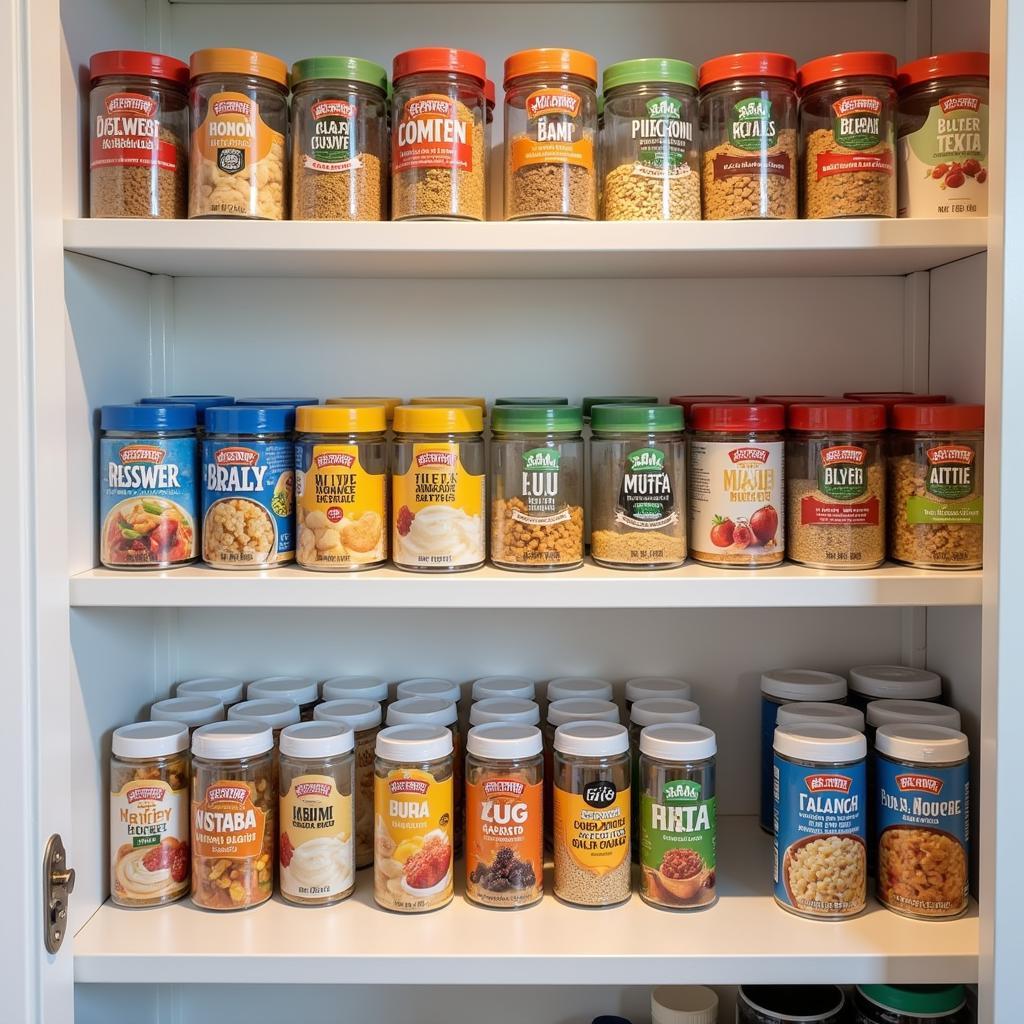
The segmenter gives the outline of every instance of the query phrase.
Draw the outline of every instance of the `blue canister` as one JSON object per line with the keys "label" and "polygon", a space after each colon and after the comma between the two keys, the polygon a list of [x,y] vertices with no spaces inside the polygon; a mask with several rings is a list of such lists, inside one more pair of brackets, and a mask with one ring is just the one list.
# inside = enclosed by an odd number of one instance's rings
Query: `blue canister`
{"label": "blue canister", "polygon": [[197,494],[195,474],[197,463],[196,418],[194,407],[186,405],[107,405],[101,411],[100,466],[100,561],[104,566],[117,569],[163,569],[194,562],[198,554]]}
{"label": "blue canister", "polygon": [[967,911],[969,900],[969,741],[959,730],[930,725],[903,723],[882,726],[876,733],[875,762],[877,804],[878,900],[890,909],[907,916],[926,919],[958,917]]}
{"label": "blue canister", "polygon": [[846,918],[862,911],[866,903],[866,737],[852,729],[832,724],[798,724],[776,728],[774,739],[774,897],[780,905],[794,913],[818,919]]}
{"label": "blue canister", "polygon": [[295,410],[287,406],[237,406],[206,409],[202,461],[203,559],[208,565],[225,569],[266,569],[294,560],[294,449],[292,438]]}
{"label": "blue canister", "polygon": [[197,427],[201,430],[204,426],[205,410],[214,406],[229,406],[235,403],[234,397],[226,395],[172,395],[159,397],[149,397],[140,399],[140,404],[147,405],[191,405],[195,407]]}

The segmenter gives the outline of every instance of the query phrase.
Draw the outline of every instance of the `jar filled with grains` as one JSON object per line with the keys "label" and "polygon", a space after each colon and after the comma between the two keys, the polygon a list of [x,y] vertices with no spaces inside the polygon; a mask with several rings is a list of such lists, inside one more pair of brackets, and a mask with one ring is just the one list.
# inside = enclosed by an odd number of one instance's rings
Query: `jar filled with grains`
{"label": "jar filled with grains", "polygon": [[798,126],[795,60],[785,55],[762,52],[729,54],[702,64],[699,75],[702,142],[703,212],[704,220],[759,219],[795,219],[797,215]]}

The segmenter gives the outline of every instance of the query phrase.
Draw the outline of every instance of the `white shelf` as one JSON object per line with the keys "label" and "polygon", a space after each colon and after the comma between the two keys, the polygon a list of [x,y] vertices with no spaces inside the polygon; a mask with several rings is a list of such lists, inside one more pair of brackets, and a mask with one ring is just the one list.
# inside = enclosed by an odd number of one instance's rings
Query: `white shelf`
{"label": "white shelf", "polygon": [[559,903],[549,892],[540,904],[523,912],[501,913],[474,907],[459,893],[451,906],[427,915],[394,915],[375,907],[370,872],[360,872],[355,896],[336,907],[322,910],[291,907],[277,898],[255,910],[234,914],[199,911],[186,902],[145,912],[103,905],[73,940],[75,981],[93,983],[263,983],[508,984],[511,978],[533,984],[807,983],[809,979],[839,983],[896,983],[975,982],[978,976],[979,932],[976,911],[953,923],[905,920],[873,903],[861,917],[843,922],[813,922],[778,909],[770,895],[771,844],[752,818],[723,818],[719,830],[719,903],[706,911],[683,914],[647,907],[636,894],[623,906],[602,910],[573,908]]}
{"label": "white shelf", "polygon": [[152,273],[176,276],[415,278],[584,278],[848,276],[902,275],[930,269],[986,250],[987,220],[890,220],[693,222],[683,223],[373,223],[97,220],[81,219],[64,222],[64,249]]}

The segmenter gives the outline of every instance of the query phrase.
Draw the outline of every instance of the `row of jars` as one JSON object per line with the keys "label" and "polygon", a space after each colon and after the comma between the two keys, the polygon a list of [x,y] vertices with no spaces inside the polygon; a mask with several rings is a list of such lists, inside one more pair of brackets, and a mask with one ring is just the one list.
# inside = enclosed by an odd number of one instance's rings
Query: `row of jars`
{"label": "row of jars", "polygon": [[[840,53],[798,66],[790,56],[761,52],[730,54],[699,67],[677,59],[629,59],[606,68],[599,102],[597,60],[575,49],[543,48],[516,52],[504,62],[504,219],[694,220],[986,215],[988,173],[988,55],[959,52],[924,58],[898,69],[895,57],[879,52]],[[112,50],[91,59],[91,215],[95,217],[196,217],[365,221],[417,219],[486,220],[494,93],[483,58],[469,51],[432,46],[403,52],[394,58],[392,98],[384,67],[355,57],[313,57],[288,66],[272,55],[241,49],[205,49],[192,54],[189,64],[158,54]]]}

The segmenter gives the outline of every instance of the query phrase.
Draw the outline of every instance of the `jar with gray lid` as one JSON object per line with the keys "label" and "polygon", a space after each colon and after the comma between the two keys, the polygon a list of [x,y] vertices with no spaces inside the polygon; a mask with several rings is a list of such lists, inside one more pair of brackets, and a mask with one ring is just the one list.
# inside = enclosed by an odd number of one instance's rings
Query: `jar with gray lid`
{"label": "jar with gray lid", "polygon": [[300,721],[312,721],[314,709],[320,698],[319,685],[315,679],[303,677],[285,676],[269,676],[250,682],[245,693],[248,700],[261,699],[286,700],[298,705],[300,710]]}
{"label": "jar with gray lid", "polygon": [[835,985],[780,985],[776,986],[741,986],[738,994],[736,1016],[737,1024],[836,1024],[841,1024],[845,1020],[846,1000],[843,991]]}
{"label": "jar with gray lid", "polygon": [[155,721],[166,721],[177,722],[187,727],[190,733],[200,726],[225,719],[226,713],[222,703],[211,697],[185,695],[160,701],[153,704],[150,710],[150,720]]}
{"label": "jar with gray lid", "polygon": [[626,681],[625,690],[625,707],[628,714],[634,702],[647,699],[658,698],[678,698],[686,700],[692,700],[692,685],[684,680],[670,677],[635,677]]}
{"label": "jar with gray lid", "polygon": [[494,722],[503,722],[514,724],[539,726],[541,719],[539,706],[535,701],[516,698],[490,697],[474,702],[470,710],[469,724],[473,726]]}
{"label": "jar with gray lid", "polygon": [[663,986],[652,991],[651,998],[651,1014],[652,1024],[717,1024],[719,1003],[717,994],[712,989],[701,986]]}
{"label": "jar with gray lid", "polygon": [[534,701],[536,697],[536,684],[534,680],[521,676],[492,675],[480,678],[474,681],[472,686],[471,699],[475,701],[491,698],[502,698],[519,699]]}
{"label": "jar with gray lid", "polygon": [[914,700],[884,700],[870,701],[865,711],[866,730],[869,746],[873,746],[877,729],[886,725],[905,723],[925,724],[958,730],[962,727],[959,712],[954,708],[930,702]]}
{"label": "jar with gray lid", "polygon": [[940,701],[942,696],[942,683],[940,675],[928,670],[906,666],[886,665],[855,666],[849,670],[849,682],[848,703],[865,712],[868,703],[874,700],[885,699],[931,701]]}
{"label": "jar with gray lid", "polygon": [[822,702],[801,702],[780,706],[777,713],[777,728],[794,724],[812,722],[844,726],[860,733],[865,733],[865,717],[863,712],[854,707]]}

